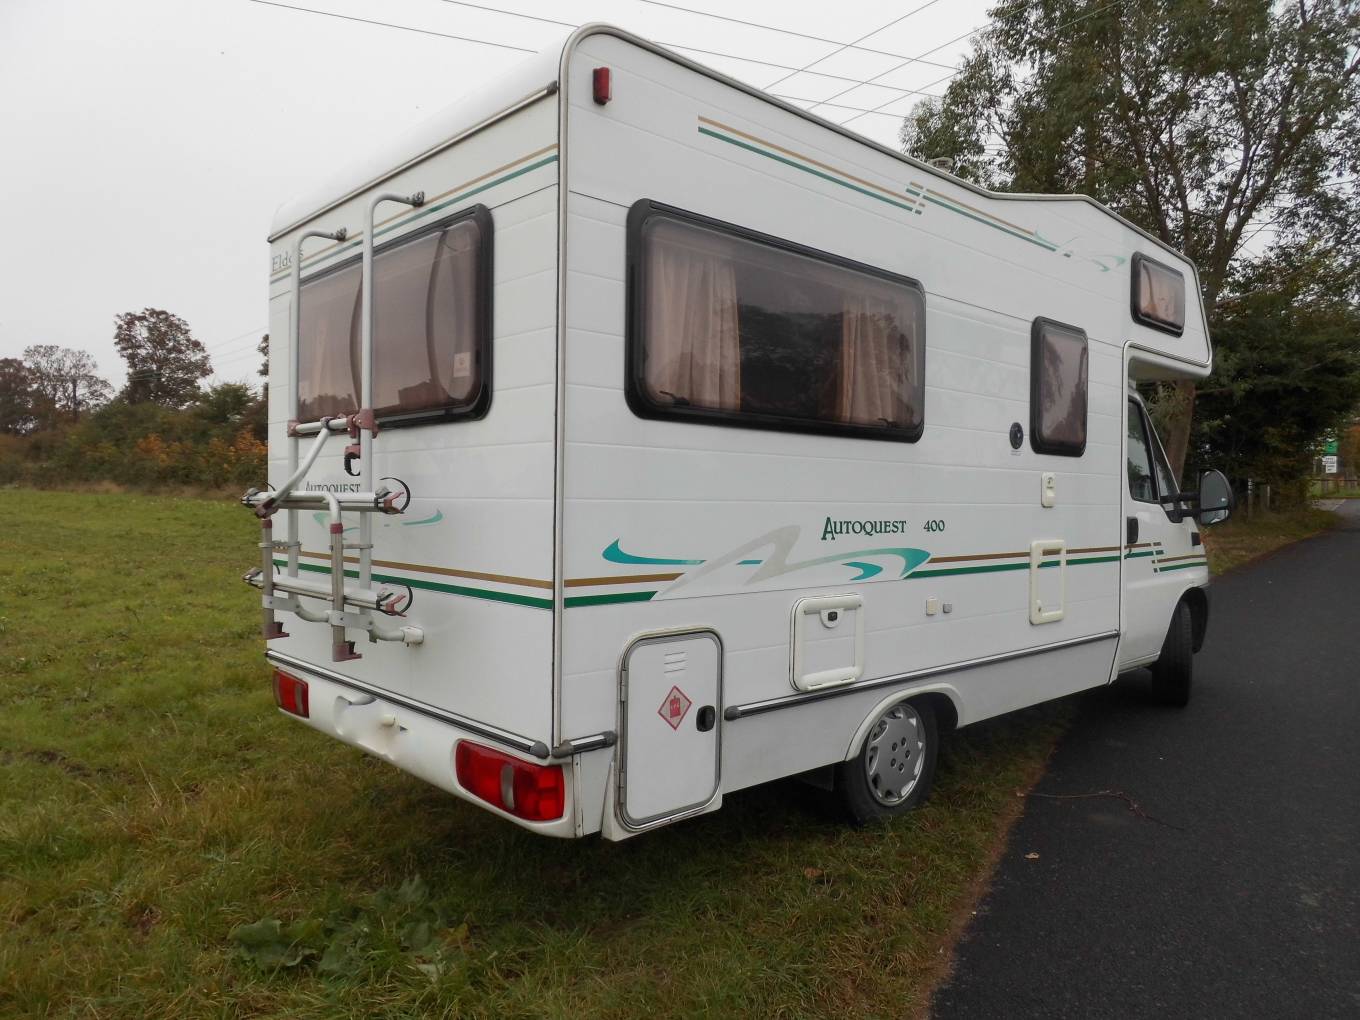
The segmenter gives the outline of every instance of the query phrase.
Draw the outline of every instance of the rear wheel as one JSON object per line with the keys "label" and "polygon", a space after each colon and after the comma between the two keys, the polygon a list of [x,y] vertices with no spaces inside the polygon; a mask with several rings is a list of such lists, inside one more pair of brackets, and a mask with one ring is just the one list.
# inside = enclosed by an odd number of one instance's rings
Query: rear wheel
{"label": "rear wheel", "polygon": [[873,721],[858,754],[836,767],[836,790],[840,801],[854,821],[861,824],[900,815],[924,802],[933,783],[938,745],[936,719],[929,703],[904,700],[888,707]]}
{"label": "rear wheel", "polygon": [[1192,615],[1189,607],[1183,600],[1176,608],[1158,660],[1152,667],[1152,690],[1155,698],[1165,704],[1183,707],[1189,703],[1193,677],[1193,648],[1194,640]]}

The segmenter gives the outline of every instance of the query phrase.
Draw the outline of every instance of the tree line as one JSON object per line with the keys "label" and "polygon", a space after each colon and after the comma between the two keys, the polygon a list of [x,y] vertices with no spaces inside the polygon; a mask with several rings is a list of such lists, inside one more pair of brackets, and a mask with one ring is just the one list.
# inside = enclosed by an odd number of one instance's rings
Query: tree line
{"label": "tree line", "polygon": [[[213,374],[208,353],[183,319],[165,310],[148,308],[115,316],[113,339],[126,365],[126,383],[116,393],[88,352],[42,344],[26,347],[22,358],[0,358],[0,483],[61,484],[102,481],[139,485],[170,484],[203,487],[256,484],[266,477],[266,395],[241,382],[204,387],[202,382]],[[260,342],[261,354],[267,354],[267,334]]]}

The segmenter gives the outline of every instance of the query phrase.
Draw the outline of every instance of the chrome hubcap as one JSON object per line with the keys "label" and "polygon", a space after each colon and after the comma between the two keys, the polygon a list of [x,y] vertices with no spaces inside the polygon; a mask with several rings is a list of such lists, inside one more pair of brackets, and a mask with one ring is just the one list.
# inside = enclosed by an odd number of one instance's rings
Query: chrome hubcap
{"label": "chrome hubcap", "polygon": [[925,758],[925,736],[920,717],[909,703],[901,703],[890,708],[875,722],[866,740],[865,769],[870,791],[879,802],[885,805],[898,804],[908,797],[919,781]]}

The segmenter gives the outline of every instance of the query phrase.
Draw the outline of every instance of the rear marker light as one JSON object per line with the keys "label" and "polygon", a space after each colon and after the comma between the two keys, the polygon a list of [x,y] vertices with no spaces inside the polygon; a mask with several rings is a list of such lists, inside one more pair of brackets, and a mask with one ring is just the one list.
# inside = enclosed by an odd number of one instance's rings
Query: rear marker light
{"label": "rear marker light", "polygon": [[551,821],[562,817],[565,809],[565,781],[562,766],[533,764],[481,745],[465,740],[458,743],[455,753],[455,765],[458,782],[469,792],[478,798],[519,818],[532,821]]}
{"label": "rear marker light", "polygon": [[279,670],[275,670],[273,676],[273,691],[276,704],[282,710],[303,718],[309,718],[308,684],[304,681]]}
{"label": "rear marker light", "polygon": [[594,102],[599,105],[606,105],[612,98],[612,82],[611,69],[607,67],[598,67],[593,69],[592,75],[593,95]]}

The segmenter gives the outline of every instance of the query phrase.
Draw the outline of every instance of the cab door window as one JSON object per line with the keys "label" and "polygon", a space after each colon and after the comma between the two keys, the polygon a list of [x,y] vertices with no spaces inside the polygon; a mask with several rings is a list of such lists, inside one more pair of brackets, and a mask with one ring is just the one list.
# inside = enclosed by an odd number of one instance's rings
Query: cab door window
{"label": "cab door window", "polygon": [[1157,503],[1158,499],[1151,451],[1146,424],[1141,406],[1136,401],[1130,400],[1128,406],[1127,466],[1129,490],[1131,498],[1138,502]]}

